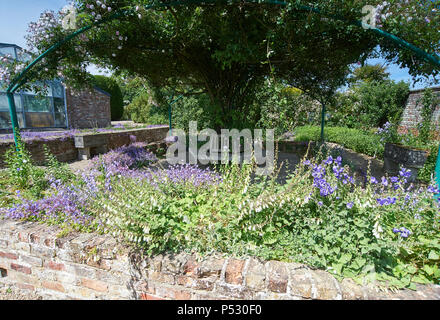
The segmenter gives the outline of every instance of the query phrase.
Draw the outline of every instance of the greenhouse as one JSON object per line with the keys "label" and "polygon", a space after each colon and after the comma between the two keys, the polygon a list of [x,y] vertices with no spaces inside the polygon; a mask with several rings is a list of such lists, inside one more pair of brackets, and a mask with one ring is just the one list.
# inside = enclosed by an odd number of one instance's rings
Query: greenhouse
{"label": "greenhouse", "polygon": [[[47,82],[49,89],[45,96],[39,96],[33,92],[24,90],[15,94],[15,101],[20,128],[66,128],[67,124],[65,91],[65,87],[57,80]],[[24,61],[28,59],[27,55],[22,48],[16,45],[0,43],[0,57],[10,56],[14,59]],[[0,130],[11,128],[11,123],[7,97],[5,92],[0,91]]]}

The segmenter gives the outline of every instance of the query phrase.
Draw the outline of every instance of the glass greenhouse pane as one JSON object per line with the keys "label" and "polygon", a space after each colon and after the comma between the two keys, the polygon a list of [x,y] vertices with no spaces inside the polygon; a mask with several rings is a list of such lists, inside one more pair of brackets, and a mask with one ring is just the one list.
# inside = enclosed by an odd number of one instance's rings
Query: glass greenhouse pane
{"label": "glass greenhouse pane", "polygon": [[[8,111],[9,113],[9,104],[6,93],[0,93],[0,110],[3,111]],[[16,111],[21,111],[22,109],[21,99],[20,95],[15,94],[14,96]]]}
{"label": "glass greenhouse pane", "polygon": [[60,82],[55,82],[55,81],[51,83],[52,91],[52,95],[53,97],[64,98],[64,88],[61,84]]}
{"label": "glass greenhouse pane", "polygon": [[7,96],[5,93],[0,93],[0,110],[4,111],[5,110],[9,110],[9,106]]}
{"label": "glass greenhouse pane", "polygon": [[66,115],[63,113],[55,113],[55,127],[66,127]]}
{"label": "glass greenhouse pane", "polygon": [[14,47],[0,47],[0,56],[2,56],[11,55],[13,59],[17,58],[15,56],[15,52]]}
{"label": "glass greenhouse pane", "polygon": [[30,112],[52,112],[51,99],[47,97],[42,97],[30,95],[24,95],[24,99],[25,111]]}
{"label": "glass greenhouse pane", "polygon": [[54,112],[59,113],[65,113],[65,108],[64,99],[60,98],[54,98]]}
{"label": "glass greenhouse pane", "polygon": [[[12,126],[10,118],[9,110],[8,112],[4,111],[0,111],[0,129],[4,129],[11,128]],[[17,117],[20,128],[24,128],[23,115],[22,113],[17,113]]]}
{"label": "glass greenhouse pane", "polygon": [[[32,89],[25,89],[21,91],[22,93],[36,95],[39,93],[37,92],[31,88]],[[44,95],[51,95],[51,89],[48,83],[48,86]],[[36,80],[35,85],[41,88],[42,86],[43,88],[43,82],[39,81],[37,81]]]}
{"label": "glass greenhouse pane", "polygon": [[10,128],[11,126],[10,116],[9,112],[0,111],[0,128]]}
{"label": "glass greenhouse pane", "polygon": [[31,55],[25,51],[21,49],[17,49],[17,60],[24,62],[26,62],[30,60],[31,59]]}
{"label": "glass greenhouse pane", "polygon": [[33,127],[53,127],[54,125],[54,118],[52,113],[46,112],[27,112],[25,113],[26,119],[26,123],[28,128]]}

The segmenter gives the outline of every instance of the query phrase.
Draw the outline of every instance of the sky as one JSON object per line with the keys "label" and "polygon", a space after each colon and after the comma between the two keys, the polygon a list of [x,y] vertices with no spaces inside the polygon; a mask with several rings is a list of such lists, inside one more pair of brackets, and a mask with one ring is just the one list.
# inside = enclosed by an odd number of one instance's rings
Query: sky
{"label": "sky", "polygon": [[[27,32],[28,24],[32,21],[36,21],[44,10],[48,10],[48,9],[56,11],[68,4],[68,0],[0,0],[0,43],[9,43],[18,45],[26,49],[26,42],[24,37]],[[412,89],[424,88],[426,85],[422,83],[414,85],[406,69],[402,69],[398,66],[390,63],[387,70],[390,74],[390,78],[397,81],[401,81],[402,80],[410,83]],[[109,74],[104,70],[100,70],[93,66],[88,69],[93,74]],[[366,62],[371,64],[384,63],[384,59],[372,59]]]}
{"label": "sky", "polygon": [[[0,0],[0,43],[15,44],[23,48],[26,48],[26,44],[25,35],[27,34],[28,24],[39,19],[41,13],[46,10],[52,10],[57,11],[61,9],[70,2],[66,0]],[[104,70],[97,69],[94,65],[87,70],[93,74],[101,74],[108,75]]]}

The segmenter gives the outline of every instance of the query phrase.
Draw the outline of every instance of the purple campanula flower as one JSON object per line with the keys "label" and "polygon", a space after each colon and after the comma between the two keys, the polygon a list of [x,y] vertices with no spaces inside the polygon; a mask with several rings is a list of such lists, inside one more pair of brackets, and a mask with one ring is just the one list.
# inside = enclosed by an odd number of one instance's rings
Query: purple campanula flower
{"label": "purple campanula flower", "polygon": [[342,161],[342,157],[340,156],[338,156],[335,161],[338,165],[341,165]]}
{"label": "purple campanula flower", "polygon": [[324,163],[328,165],[333,163],[333,158],[334,157],[330,156],[325,160],[324,159]]}
{"label": "purple campanula flower", "polygon": [[395,204],[397,199],[394,197],[388,197],[384,198],[376,198],[377,202],[380,206],[389,205]]}
{"label": "purple campanula flower", "polygon": [[399,233],[402,238],[408,238],[408,236],[412,234],[412,232],[404,227],[403,227],[399,229],[395,228],[393,228],[393,232],[395,233]]}
{"label": "purple campanula flower", "polygon": [[390,178],[390,181],[393,183],[395,183],[399,181],[399,178],[394,176]]}
{"label": "purple campanula flower", "polygon": [[349,210],[350,209],[353,207],[353,202],[350,202],[346,204],[346,206]]}
{"label": "purple campanula flower", "polygon": [[411,177],[411,171],[406,169],[407,168],[401,168],[400,172],[399,170],[399,175],[404,178],[407,178]]}

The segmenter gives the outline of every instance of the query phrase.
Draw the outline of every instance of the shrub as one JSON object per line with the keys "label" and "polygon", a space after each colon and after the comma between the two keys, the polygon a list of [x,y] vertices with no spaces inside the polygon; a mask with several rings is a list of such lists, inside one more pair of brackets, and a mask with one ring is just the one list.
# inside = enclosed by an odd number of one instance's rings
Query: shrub
{"label": "shrub", "polygon": [[346,126],[352,128],[359,128],[368,129],[380,127],[387,122],[395,123],[399,123],[409,92],[409,85],[403,81],[396,83],[390,79],[383,81],[375,81],[363,82],[353,87],[344,93],[339,93],[336,97],[336,104],[328,107],[329,112],[331,116],[328,123],[333,126]]}
{"label": "shrub", "polygon": [[111,120],[113,121],[120,120],[123,115],[124,110],[124,106],[122,94],[121,90],[117,82],[112,78],[100,75],[94,75],[94,85],[105,91],[111,95],[110,103],[111,111]]}
{"label": "shrub", "polygon": [[5,161],[7,169],[7,174],[11,183],[12,187],[25,191],[35,198],[41,198],[45,190],[48,189],[51,181],[59,181],[66,183],[74,179],[74,175],[66,164],[61,164],[50,152],[46,145],[43,146],[45,156],[46,168],[39,167],[34,164],[30,154],[20,136],[18,134],[17,147],[14,145],[5,153]]}
{"label": "shrub", "polygon": [[268,85],[259,92],[258,92],[255,104],[257,104],[254,109],[260,109],[260,119],[255,126],[268,129],[275,129],[275,135],[280,135],[298,126],[312,123],[317,124],[320,115],[321,105],[311,99],[300,90],[295,88],[284,87],[279,85],[266,84]]}
{"label": "shrub", "polygon": [[199,130],[207,128],[216,128],[217,116],[216,109],[212,105],[208,96],[204,94],[191,96],[182,98],[172,105],[172,127],[182,129],[188,132],[189,128],[189,121],[197,121]]}
{"label": "shrub", "polygon": [[429,154],[427,159],[423,167],[419,170],[418,175],[418,179],[423,182],[425,183],[429,183],[431,181],[435,178],[434,176],[437,158],[439,149],[439,145],[438,142],[432,142],[427,149],[429,150]]}
{"label": "shrub", "polygon": [[164,124],[168,123],[167,113],[167,109],[162,106],[159,106],[153,103],[153,101],[148,91],[144,90],[136,96],[130,104],[126,106],[125,110],[127,117],[134,121],[139,123],[143,123],[151,125],[158,124]]}

